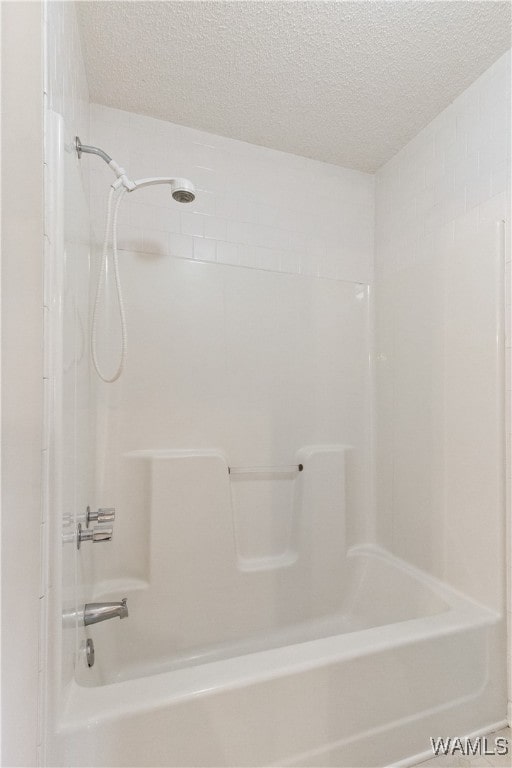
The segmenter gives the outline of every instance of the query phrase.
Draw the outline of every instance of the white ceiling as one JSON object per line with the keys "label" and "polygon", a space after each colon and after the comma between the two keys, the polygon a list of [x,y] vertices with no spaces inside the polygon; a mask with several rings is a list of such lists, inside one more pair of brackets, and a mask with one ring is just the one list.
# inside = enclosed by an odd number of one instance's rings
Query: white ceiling
{"label": "white ceiling", "polygon": [[78,2],[91,99],[101,104],[148,115],[249,142],[361,170],[373,171],[386,161],[510,47],[510,2],[445,1],[319,2],[241,0],[213,2],[174,1],[168,2]]}

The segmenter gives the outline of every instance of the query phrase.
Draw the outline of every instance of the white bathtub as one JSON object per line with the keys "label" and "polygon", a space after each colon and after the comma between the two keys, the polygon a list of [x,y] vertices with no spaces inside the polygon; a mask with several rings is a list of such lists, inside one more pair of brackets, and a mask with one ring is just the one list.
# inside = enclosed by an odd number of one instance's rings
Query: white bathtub
{"label": "white bathtub", "polygon": [[[351,550],[347,558],[347,585],[339,611],[230,642],[213,644],[183,656],[164,659],[159,643],[151,644],[151,632],[146,626],[147,645],[137,636],[137,589],[128,595],[132,613],[127,621],[105,622],[94,635],[99,661],[93,671],[81,666],[71,687],[50,764],[66,766],[383,766],[428,756],[429,736],[465,734],[501,723],[505,707],[505,683],[495,662],[499,655],[503,634],[500,617],[379,549],[365,547]],[[130,639],[130,625],[136,636]]]}

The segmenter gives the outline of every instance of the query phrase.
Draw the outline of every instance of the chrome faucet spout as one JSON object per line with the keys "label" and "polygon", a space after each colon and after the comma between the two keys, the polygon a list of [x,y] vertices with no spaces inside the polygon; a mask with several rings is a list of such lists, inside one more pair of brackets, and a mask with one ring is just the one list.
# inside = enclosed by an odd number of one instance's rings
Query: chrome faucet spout
{"label": "chrome faucet spout", "polygon": [[100,622],[117,617],[121,619],[128,617],[127,598],[123,598],[120,602],[114,602],[94,603],[86,604],[84,608],[83,620],[85,626]]}

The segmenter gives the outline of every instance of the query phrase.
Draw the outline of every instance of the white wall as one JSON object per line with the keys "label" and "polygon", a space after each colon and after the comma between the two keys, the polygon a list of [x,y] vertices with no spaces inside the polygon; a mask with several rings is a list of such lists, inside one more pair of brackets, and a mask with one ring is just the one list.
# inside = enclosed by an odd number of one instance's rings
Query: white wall
{"label": "white wall", "polygon": [[43,279],[43,138],[42,9],[38,3],[2,3],[2,238],[1,242],[2,364],[2,651],[2,765],[25,766],[36,765],[40,735],[38,719],[39,619],[41,606],[40,577],[40,543],[44,521],[41,515],[43,363],[42,347]]}
{"label": "white wall", "polygon": [[[496,221],[506,220],[510,232],[510,52],[501,58],[376,174],[376,199],[377,471],[378,532],[380,540],[392,550],[455,584],[458,588],[499,609],[503,606],[502,564],[505,546],[500,493],[500,433],[504,413],[491,410],[493,398],[502,403],[503,372],[498,368],[500,358],[492,322],[503,296],[494,281],[499,249]],[[507,297],[507,400],[510,405],[510,238],[507,233],[506,271]],[[507,442],[510,446],[510,414],[507,410]],[[444,366],[444,379],[435,376],[439,366]],[[507,470],[510,509],[510,459]]]}

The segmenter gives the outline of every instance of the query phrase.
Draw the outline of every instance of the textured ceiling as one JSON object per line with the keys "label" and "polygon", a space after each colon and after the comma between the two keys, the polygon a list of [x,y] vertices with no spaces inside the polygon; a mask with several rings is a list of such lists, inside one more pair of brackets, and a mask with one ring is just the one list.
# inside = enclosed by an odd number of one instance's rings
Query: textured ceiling
{"label": "textured ceiling", "polygon": [[510,3],[466,1],[424,2],[419,0],[374,2],[226,1],[173,2],[78,2],[91,99],[101,104],[148,115],[241,140],[361,170],[375,171],[510,47]]}

